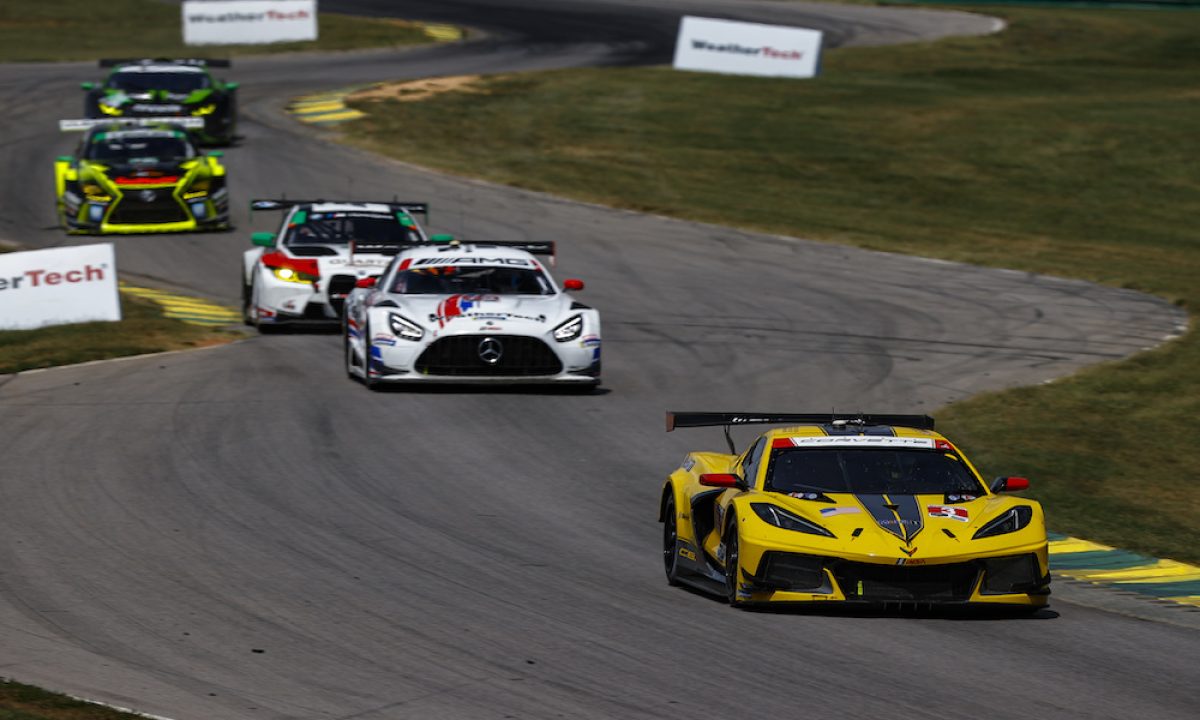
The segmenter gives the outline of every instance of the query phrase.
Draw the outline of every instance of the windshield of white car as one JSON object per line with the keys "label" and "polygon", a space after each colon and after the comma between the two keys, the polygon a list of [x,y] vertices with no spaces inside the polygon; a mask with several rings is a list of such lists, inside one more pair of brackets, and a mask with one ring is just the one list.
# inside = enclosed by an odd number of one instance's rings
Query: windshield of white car
{"label": "windshield of white car", "polygon": [[376,247],[381,246],[403,246],[423,242],[419,232],[414,228],[405,226],[393,215],[381,213],[360,213],[341,212],[337,213],[313,213],[306,216],[304,222],[291,224],[286,231],[283,243],[289,246],[320,245],[346,245],[352,240],[359,245]]}
{"label": "windshield of white car", "polygon": [[877,448],[776,448],[771,453],[765,489],[782,493],[849,493],[866,495],[881,494],[911,495],[918,494],[949,494],[982,495],[986,492],[979,481],[960,458],[952,453],[937,450]]}
{"label": "windshield of white car", "polygon": [[129,162],[152,162],[192,158],[196,154],[194,148],[182,133],[167,131],[126,131],[98,134],[93,139],[87,150],[86,157],[91,160]]}
{"label": "windshield of white car", "polygon": [[463,293],[503,295],[553,295],[555,290],[548,277],[539,269],[502,266],[440,266],[436,267],[403,270],[396,273],[389,291],[400,294],[459,294]]}
{"label": "windshield of white car", "polygon": [[175,94],[188,94],[197,90],[208,89],[210,85],[208,76],[202,72],[144,71],[140,69],[134,71],[119,71],[111,75],[106,85],[108,88],[123,91],[130,94],[143,94],[153,91],[164,91]]}

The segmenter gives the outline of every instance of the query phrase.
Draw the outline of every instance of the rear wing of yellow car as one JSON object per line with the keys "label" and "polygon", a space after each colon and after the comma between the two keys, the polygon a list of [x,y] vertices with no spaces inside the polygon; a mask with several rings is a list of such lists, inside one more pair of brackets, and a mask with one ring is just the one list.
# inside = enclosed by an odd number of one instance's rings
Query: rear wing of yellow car
{"label": "rear wing of yellow car", "polygon": [[731,454],[737,454],[730,433],[730,427],[744,425],[773,424],[804,424],[858,426],[895,426],[925,430],[934,430],[934,419],[927,415],[836,413],[753,413],[686,412],[666,411],[666,431],[671,432],[677,428],[709,427],[722,426]]}

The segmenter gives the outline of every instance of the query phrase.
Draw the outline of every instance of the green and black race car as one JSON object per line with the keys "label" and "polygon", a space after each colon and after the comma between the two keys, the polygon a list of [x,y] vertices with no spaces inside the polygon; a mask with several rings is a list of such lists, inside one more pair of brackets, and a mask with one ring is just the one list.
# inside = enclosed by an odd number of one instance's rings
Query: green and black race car
{"label": "green and black race car", "polygon": [[64,130],[87,130],[74,155],[58,157],[55,163],[56,206],[61,225],[71,234],[180,232],[230,229],[225,167],[220,163],[221,152],[199,153],[185,125],[200,125],[195,118],[148,118],[144,119],[61,121]]}
{"label": "green and black race car", "polygon": [[230,144],[236,139],[237,109],[237,83],[218,80],[209,73],[208,67],[230,67],[229,60],[183,59],[156,59],[122,60],[100,59],[100,66],[113,69],[103,83],[85,82],[81,86],[87,93],[84,105],[85,118],[176,117],[194,117],[203,119],[203,127],[196,132],[197,139],[206,144]]}

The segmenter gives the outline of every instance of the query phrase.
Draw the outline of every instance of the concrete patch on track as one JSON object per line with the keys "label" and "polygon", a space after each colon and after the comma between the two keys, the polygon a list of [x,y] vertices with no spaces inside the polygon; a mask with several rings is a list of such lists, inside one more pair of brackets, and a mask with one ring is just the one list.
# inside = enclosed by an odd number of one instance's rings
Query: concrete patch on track
{"label": "concrete patch on track", "polygon": [[165,317],[176,319],[189,324],[213,327],[220,327],[241,323],[242,315],[239,310],[194,297],[184,296],[153,289],[131,286],[121,283],[120,292],[153,301],[163,308]]}
{"label": "concrete patch on track", "polygon": [[1050,559],[1053,572],[1073,579],[1146,595],[1167,601],[1200,608],[1200,567],[1171,560],[1158,559],[1141,555],[1073,537],[1052,533],[1050,537]]}

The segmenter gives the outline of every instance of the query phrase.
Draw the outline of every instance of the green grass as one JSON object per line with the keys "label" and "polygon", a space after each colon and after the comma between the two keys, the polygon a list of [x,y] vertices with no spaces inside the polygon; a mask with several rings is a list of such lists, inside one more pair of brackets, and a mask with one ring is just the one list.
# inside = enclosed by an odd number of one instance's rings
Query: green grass
{"label": "green grass", "polygon": [[[369,101],[354,103],[370,117],[342,127],[352,141],[400,158],[445,170],[622,207],[866,247],[1082,278],[1156,293],[1190,308],[1200,304],[1200,170],[1200,14],[1191,12],[1058,10],[994,8],[1012,27],[1001,35],[898,47],[851,49],[828,53],[820,80],[795,81],[678,73],[665,68],[576,70],[487,78],[481,94],[444,94],[423,102]],[[1200,344],[1195,333],[1130,361],[1098,367],[1052,385],[979,397],[942,410],[939,425],[969,449],[986,473],[1028,473],[1055,529],[1154,554],[1200,563],[1200,443],[1194,440],[1200,415]]]}
{"label": "green grass", "polygon": [[63,695],[52,693],[30,686],[0,678],[0,720],[144,720],[144,716],[129,714],[97,705],[76,700]]}
{"label": "green grass", "polygon": [[390,47],[432,42],[420,28],[400,21],[362,18],[328,13],[319,13],[318,41],[238,46],[183,46],[180,6],[149,0],[4,0],[0,5],[0,62],[33,61],[86,60],[102,57],[228,57],[232,55],[310,50],[330,51],[372,47]]}
{"label": "green grass", "polygon": [[160,306],[150,301],[123,294],[121,298],[123,320],[116,322],[95,322],[56,326],[30,330],[0,331],[0,375],[27,370],[171,350],[188,349],[226,343],[238,339],[242,335],[236,331],[202,327],[163,317]]}

